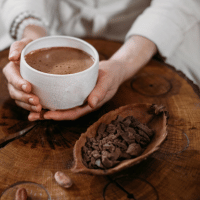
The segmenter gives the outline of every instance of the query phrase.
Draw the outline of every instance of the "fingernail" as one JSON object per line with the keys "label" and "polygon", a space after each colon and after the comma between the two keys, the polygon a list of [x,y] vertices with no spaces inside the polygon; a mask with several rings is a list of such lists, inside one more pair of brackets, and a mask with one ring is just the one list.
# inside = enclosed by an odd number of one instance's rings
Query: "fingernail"
{"label": "fingernail", "polygon": [[96,106],[98,102],[98,98],[96,97],[94,97],[92,101],[93,107],[97,107]]}
{"label": "fingernail", "polygon": [[22,89],[25,93],[26,92],[27,86],[25,83],[23,86],[22,84]]}
{"label": "fingernail", "polygon": [[14,51],[9,54],[9,59],[11,59],[17,56],[18,55],[18,51]]}
{"label": "fingernail", "polygon": [[38,112],[38,110],[36,106],[31,106],[31,109],[34,111]]}
{"label": "fingernail", "polygon": [[29,102],[30,104],[34,104],[34,102],[33,98],[29,98]]}
{"label": "fingernail", "polygon": [[49,119],[47,115],[45,113],[43,116],[43,119]]}

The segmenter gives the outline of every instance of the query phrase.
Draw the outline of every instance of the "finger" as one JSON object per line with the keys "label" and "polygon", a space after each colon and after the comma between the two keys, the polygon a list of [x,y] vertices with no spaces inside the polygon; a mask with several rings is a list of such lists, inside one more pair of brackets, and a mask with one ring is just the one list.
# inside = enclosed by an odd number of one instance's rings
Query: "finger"
{"label": "finger", "polygon": [[8,86],[9,93],[11,98],[16,100],[21,101],[28,104],[34,105],[38,105],[39,103],[39,98],[33,94],[28,94],[22,91],[18,90],[15,89],[14,86],[9,83]]}
{"label": "finger", "polygon": [[18,61],[20,60],[20,56],[23,49],[26,45],[32,41],[31,39],[27,38],[23,38],[22,40],[14,42],[11,46],[10,49],[9,56],[9,60],[12,61]]}
{"label": "finger", "polygon": [[3,69],[3,72],[8,82],[9,83],[15,87],[15,88],[19,90],[23,90],[24,92],[29,93],[31,92],[31,84],[27,81],[21,77],[19,70],[19,67],[14,64],[13,62],[9,62]]}
{"label": "finger", "polygon": [[20,61],[14,61],[15,65],[20,66]]}
{"label": "finger", "polygon": [[91,108],[95,108],[99,102],[100,102],[104,99],[109,88],[108,79],[105,78],[106,74],[103,70],[99,70],[99,75],[96,86],[95,87],[88,97],[88,103]]}
{"label": "finger", "polygon": [[36,106],[34,105],[27,104],[27,103],[16,100],[15,103],[19,106],[27,110],[34,112],[40,112],[42,108],[42,106],[40,104]]}
{"label": "finger", "polygon": [[30,121],[43,120],[45,119],[41,116],[41,113],[35,112],[30,112],[29,116],[28,117],[29,122]]}
{"label": "finger", "polygon": [[75,120],[93,111],[93,110],[88,104],[86,105],[63,111],[47,111],[44,115],[44,119],[61,120]]}

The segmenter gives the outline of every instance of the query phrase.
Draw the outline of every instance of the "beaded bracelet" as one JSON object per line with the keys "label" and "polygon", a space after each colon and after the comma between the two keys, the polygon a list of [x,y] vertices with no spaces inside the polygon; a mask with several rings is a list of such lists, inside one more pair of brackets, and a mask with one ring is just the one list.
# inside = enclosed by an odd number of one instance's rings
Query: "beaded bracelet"
{"label": "beaded bracelet", "polygon": [[[40,27],[46,28],[46,26],[44,22],[34,13],[31,11],[26,11],[22,13],[17,16],[11,25],[10,32],[11,37],[15,39],[17,39],[22,37],[23,31],[27,25],[31,25],[28,23],[31,23],[33,25],[42,26]],[[18,29],[20,28],[21,29],[18,34]],[[31,18],[31,22],[30,20]],[[21,25],[22,23],[22,27]],[[21,37],[20,35],[21,33]]]}

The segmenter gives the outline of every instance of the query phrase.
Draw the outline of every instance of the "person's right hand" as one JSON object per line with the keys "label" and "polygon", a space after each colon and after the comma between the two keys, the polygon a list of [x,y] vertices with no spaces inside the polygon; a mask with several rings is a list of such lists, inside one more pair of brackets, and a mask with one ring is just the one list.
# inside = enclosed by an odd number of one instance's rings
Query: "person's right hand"
{"label": "person's right hand", "polygon": [[31,92],[32,88],[30,83],[21,77],[20,72],[19,62],[20,60],[21,52],[26,45],[32,41],[32,40],[27,38],[23,38],[21,41],[17,41],[12,44],[10,48],[9,57],[10,62],[3,68],[3,72],[8,82],[8,90],[11,98],[14,99],[17,105],[27,110],[34,112],[40,112],[42,108],[42,107],[39,102],[39,98],[33,94]]}

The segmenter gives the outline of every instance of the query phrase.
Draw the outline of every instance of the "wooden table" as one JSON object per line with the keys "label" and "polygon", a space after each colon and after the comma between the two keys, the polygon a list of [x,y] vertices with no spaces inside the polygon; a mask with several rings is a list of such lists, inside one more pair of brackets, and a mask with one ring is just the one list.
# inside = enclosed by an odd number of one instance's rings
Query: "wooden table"
{"label": "wooden table", "polygon": [[[44,200],[48,199],[57,200],[114,200],[118,199],[155,200],[200,200],[200,131],[200,93],[198,88],[181,73],[176,71],[174,68],[157,61],[153,60],[134,77],[122,85],[112,100],[106,104],[99,110],[75,121],[63,121],[59,122],[49,121],[42,121],[24,136],[10,142],[6,145],[0,148],[0,194],[3,194],[1,199],[9,200],[11,195],[16,189],[18,184],[24,185],[32,196],[33,200],[37,199]],[[82,174],[73,174],[70,169],[73,165],[73,147],[82,132],[85,132],[87,128],[101,116],[111,110],[130,103],[153,103],[165,106],[169,112],[168,129],[168,137],[159,150],[146,160],[135,166],[127,170],[111,176],[97,176]],[[28,112],[16,106],[13,100],[9,97],[6,84],[6,80],[0,72],[0,139],[7,135],[11,135],[17,131],[21,130],[31,123],[27,121]],[[108,59],[121,45],[120,43],[98,40],[87,40],[98,49],[101,59]],[[74,185],[69,189],[64,189],[57,185],[54,179],[54,173],[59,170],[63,171],[73,179]],[[3,68],[7,62],[8,49],[0,53],[0,67]]]}

